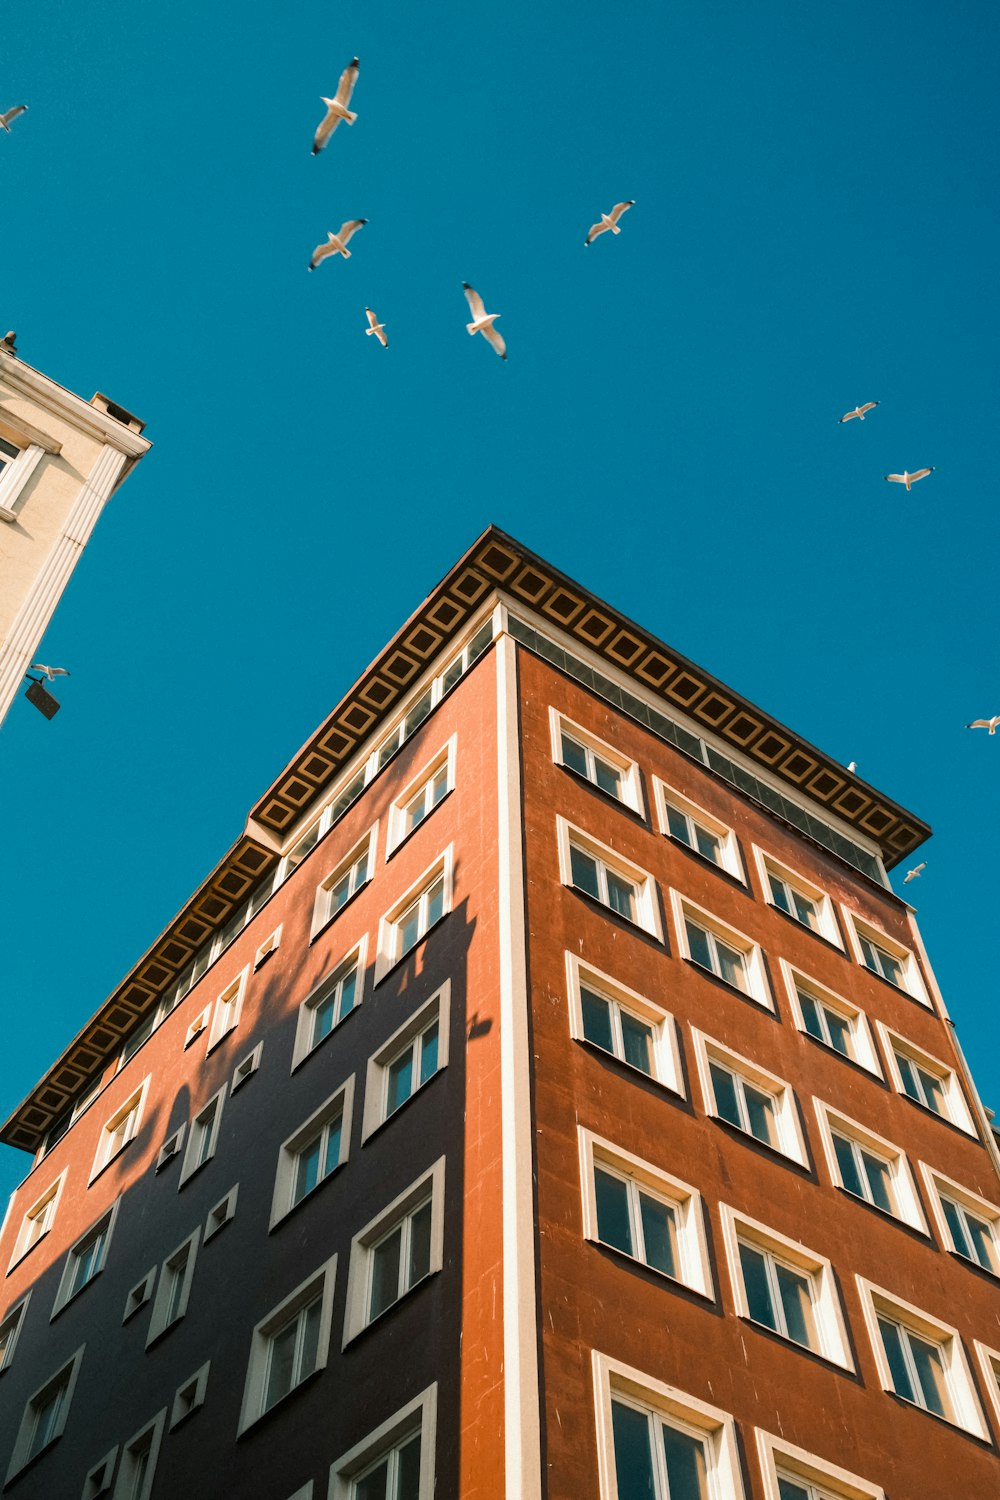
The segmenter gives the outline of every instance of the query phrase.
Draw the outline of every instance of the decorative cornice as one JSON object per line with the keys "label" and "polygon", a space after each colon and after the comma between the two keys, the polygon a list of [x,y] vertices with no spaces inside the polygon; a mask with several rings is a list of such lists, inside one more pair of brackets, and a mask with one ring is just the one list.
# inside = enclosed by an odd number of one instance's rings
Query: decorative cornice
{"label": "decorative cornice", "polygon": [[13,355],[3,353],[0,357],[0,384],[28,399],[40,408],[50,411],[79,430],[104,443],[111,445],[131,459],[141,458],[151,446],[150,441],[107,412],[94,406]]}

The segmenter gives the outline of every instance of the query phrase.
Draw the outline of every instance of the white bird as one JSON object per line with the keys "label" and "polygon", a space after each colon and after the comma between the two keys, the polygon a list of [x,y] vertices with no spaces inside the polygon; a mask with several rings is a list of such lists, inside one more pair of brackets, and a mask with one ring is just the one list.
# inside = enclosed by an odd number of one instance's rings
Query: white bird
{"label": "white bird", "polygon": [[385,331],[385,325],[378,322],[376,315],[371,308],[366,307],[365,310],[367,316],[369,327],[365,330],[367,336],[375,335],[384,348],[388,347]]}
{"label": "white bird", "polygon": [[356,219],[345,222],[337,233],[328,232],[327,244],[321,244],[314,249],[309,264],[309,271],[313,270],[324,260],[330,256],[338,253],[344,258],[350,258],[351,253],[346,247],[355,232],[367,223],[367,219]]}
{"label": "white bird", "polygon": [[904,879],[903,884],[907,883],[913,879],[919,877],[921,873],[926,867],[926,862],[922,862],[917,866],[907,872]]}
{"label": "white bird", "polygon": [[495,328],[494,324],[500,314],[487,314],[482,298],[467,282],[462,282],[468,304],[473,316],[473,322],[466,324],[470,336],[481,332],[502,359],[506,360],[506,346],[503,338]]}
{"label": "white bird", "polygon": [[852,774],[856,772],[857,765],[856,761],[852,760],[847,767],[848,771]]}
{"label": "white bird", "polygon": [[998,726],[1000,726],[1000,714],[989,719],[979,719],[971,722],[965,727],[972,728],[985,728],[991,736],[995,734]]}
{"label": "white bird", "polygon": [[854,418],[858,418],[863,421],[866,413],[875,408],[880,403],[876,401],[863,404],[848,412],[839,419],[841,424],[846,422]]}
{"label": "white bird", "polygon": [[41,672],[47,677],[50,682],[57,676],[70,676],[69,670],[38,663],[32,663],[30,669]]}
{"label": "white bird", "polygon": [[602,214],[599,222],[592,225],[584,243],[586,248],[598,236],[609,230],[617,236],[621,231],[618,227],[618,220],[630,207],[634,206],[635,200],[627,200],[614,205],[609,214]]}
{"label": "white bird", "polygon": [[912,484],[934,472],[934,467],[929,467],[910,473],[904,470],[901,474],[893,473],[884,476],[885,480],[904,484],[909,493]]}
{"label": "white bird", "polygon": [[332,99],[322,96],[322,101],[327,107],[327,111],[316,131],[311,153],[315,155],[322,151],[341,120],[346,120],[349,125],[353,125],[357,117],[356,112],[351,111],[348,107],[359,73],[359,60],[355,56],[341,75],[336,94]]}
{"label": "white bird", "polygon": [[13,107],[4,113],[0,113],[0,124],[5,132],[10,133],[10,122],[17,118],[22,114],[27,111],[28,106],[23,104]]}

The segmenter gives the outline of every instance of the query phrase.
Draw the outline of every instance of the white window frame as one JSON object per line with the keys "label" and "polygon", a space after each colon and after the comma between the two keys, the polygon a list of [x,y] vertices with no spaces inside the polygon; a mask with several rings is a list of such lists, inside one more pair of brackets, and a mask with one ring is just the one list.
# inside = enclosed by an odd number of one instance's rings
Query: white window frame
{"label": "white window frame", "polygon": [[[600,905],[614,916],[646,932],[662,944],[664,939],[655,879],[651,874],[617,851],[557,814],[556,819],[560,880],[569,889]],[[633,919],[616,911],[610,903],[581,890],[573,881],[571,863],[571,845],[599,864],[599,873],[609,870],[636,888],[636,914]]]}
{"label": "white window frame", "polygon": [[234,1218],[235,1214],[239,1185],[235,1184],[228,1192],[209,1212],[206,1221],[203,1237],[203,1243],[207,1243],[212,1238]]}
{"label": "white window frame", "polygon": [[[421,767],[394,799],[388,810],[386,860],[424,824],[435,810],[454,791],[456,776],[457,734],[455,732]],[[411,805],[435,780],[443,769],[446,774],[445,790],[433,805],[423,813],[418,823],[411,830],[406,828],[407,813]]]}
{"label": "white window frame", "polygon": [[[1000,1206],[967,1188],[922,1161],[920,1169],[926,1186],[934,1220],[942,1245],[962,1264],[972,1266],[988,1275],[1000,1278]],[[990,1233],[993,1255],[993,1265],[985,1267],[977,1259],[968,1257],[957,1248],[944,1212],[942,1197],[949,1199],[960,1208],[986,1225]]]}
{"label": "white window frame", "polygon": [[[83,1292],[105,1268],[121,1199],[120,1195],[99,1217],[66,1253],[50,1319],[55,1318],[65,1305]],[[103,1237],[103,1243],[99,1252],[97,1265],[85,1282],[74,1290],[73,1285],[77,1265],[82,1253],[88,1249],[98,1237]]]}
{"label": "white window frame", "polygon": [[[844,1061],[852,1062],[881,1080],[884,1076],[867,1014],[853,1002],[847,1000],[781,957],[779,964],[795,1026],[808,1039]],[[806,1026],[798,993],[800,989],[806,991],[816,1003],[840,1016],[850,1030],[853,1055],[847,1057],[824,1038],[817,1038]]]}
{"label": "white window frame", "polygon": [[[978,1139],[974,1122],[960,1085],[956,1071],[878,1020],[876,1024],[882,1042],[889,1080],[896,1092],[929,1116],[951,1124],[964,1133]],[[942,1085],[947,1113],[940,1114],[922,1101],[915,1099],[906,1091],[896,1056],[898,1050],[920,1068],[937,1078]]]}
{"label": "white window frame", "polygon": [[[782,1156],[805,1168],[809,1168],[809,1158],[792,1087],[785,1081],[692,1026],[691,1032],[705,1112],[778,1156]],[[718,1111],[710,1070],[712,1061],[769,1095],[773,1099],[775,1125],[779,1144],[774,1146],[727,1120]]]}
{"label": "white window frame", "polygon": [[[906,994],[927,1009],[933,1008],[915,953],[908,947],[845,905],[841,904],[851,951],[857,964],[868,973],[872,974],[897,992]],[[860,941],[862,937],[877,948],[882,949],[903,967],[903,984],[897,984],[869,966],[865,961]]]}
{"label": "white window frame", "polygon": [[818,1500],[870,1500],[886,1500],[884,1489],[825,1459],[820,1458],[788,1442],[785,1438],[757,1429],[755,1435],[765,1500],[781,1500],[778,1483],[779,1473],[796,1483],[818,1488]]}
{"label": "white window frame", "polygon": [[[432,930],[452,912],[454,897],[454,844],[449,844],[410,886],[398,901],[380,918],[375,964],[374,983],[379,984],[397,964],[402,962],[418,949]],[[440,876],[443,882],[441,915],[433,922],[425,926],[413,944],[405,953],[401,952],[400,923],[415,903],[431,889]]]}
{"label": "white window frame", "polygon": [[[991,1441],[960,1336],[956,1329],[902,1299],[892,1292],[856,1275],[862,1308],[882,1389],[909,1407],[969,1432],[986,1442]],[[937,1344],[941,1349],[949,1393],[956,1413],[955,1420],[940,1416],[896,1393],[878,1322],[879,1313],[900,1324],[920,1337]]]}
{"label": "white window frame", "polygon": [[[279,1149],[269,1224],[271,1230],[298,1207],[312,1198],[326,1182],[332,1179],[349,1158],[355,1079],[353,1073],[283,1142]],[[325,1127],[339,1116],[341,1123],[338,1162],[326,1173],[319,1177],[314,1187],[297,1200],[292,1202],[298,1160],[303,1149],[314,1141],[318,1135],[325,1136]]]}
{"label": "white window frame", "polygon": [[172,1401],[169,1425],[169,1431],[173,1431],[204,1404],[211,1362],[207,1361],[178,1387]]}
{"label": "white window frame", "polygon": [[[147,1075],[139,1086],[133,1090],[104,1123],[99,1134],[97,1149],[89,1179],[90,1184],[128,1147],[138,1134],[142,1121],[151,1075]],[[122,1137],[115,1146],[118,1128],[123,1122],[127,1126]]]}
{"label": "white window frame", "polygon": [[913,1173],[904,1150],[820,1099],[813,1097],[812,1101],[827,1169],[833,1184],[851,1200],[864,1203],[878,1213],[887,1213],[875,1204],[853,1193],[843,1183],[833,1140],[834,1133],[849,1139],[855,1144],[880,1159],[888,1169],[897,1211],[889,1215],[928,1238],[930,1231],[922,1208]]}
{"label": "white window frame", "polygon": [[[685,1096],[684,1076],[681,1062],[677,1023],[670,1012],[594,966],[570,950],[566,950],[567,987],[571,1037],[602,1055],[614,1057],[620,1065],[639,1076],[655,1082],[681,1097]],[[612,1003],[614,1016],[623,1010],[652,1028],[653,1072],[647,1073],[630,1063],[616,1050],[609,1052],[586,1036],[582,1008],[581,987],[586,987]],[[612,1020],[613,1041],[617,1044],[620,1034],[620,1022]]]}
{"label": "white window frame", "polygon": [[111,1493],[115,1467],[119,1449],[117,1445],[87,1472],[82,1496],[82,1500],[96,1500]]}
{"label": "white window frame", "polygon": [[255,972],[277,951],[280,945],[283,933],[283,922],[257,947],[253,963],[253,968]]}
{"label": "white window frame", "polygon": [[11,1366],[13,1361],[27,1309],[32,1293],[33,1287],[9,1306],[0,1319],[0,1331],[11,1329],[8,1343],[0,1355],[0,1374]]}
{"label": "white window frame", "polygon": [[[117,1478],[111,1500],[148,1500],[151,1493],[168,1409],[164,1408],[152,1420],[147,1422],[121,1446]],[[129,1466],[137,1446],[148,1437],[148,1442],[142,1452],[148,1452],[148,1464],[142,1484],[137,1495],[134,1489],[134,1475]]]}
{"label": "white window frame", "polygon": [[[353,1237],[351,1246],[342,1348],[367,1328],[388,1314],[443,1267],[444,1226],[445,1157],[441,1156]],[[372,1249],[428,1197],[432,1198],[429,1264],[428,1273],[402,1294],[371,1322],[368,1317]]]}
{"label": "white window frame", "polygon": [[[224,1084],[206,1100],[190,1121],[181,1172],[178,1184],[178,1190],[213,1159],[217,1149],[227,1089],[228,1085]],[[207,1149],[202,1156],[200,1149],[201,1141],[202,1118],[214,1104],[216,1109],[210,1125]]]}
{"label": "white window frame", "polygon": [[[159,1269],[145,1346],[147,1349],[184,1318],[188,1307],[199,1245],[200,1225],[180,1243],[162,1262]],[[176,1313],[167,1321],[174,1282],[173,1277],[178,1273],[175,1263],[183,1254],[185,1258],[181,1272],[181,1281]]]}
{"label": "white window frame", "polygon": [[657,1418],[682,1430],[693,1431],[705,1442],[709,1464],[709,1494],[731,1500],[744,1500],[745,1495],[734,1420],[731,1415],[616,1359],[595,1350],[591,1353],[596,1415],[599,1490],[600,1500],[618,1500],[612,1417],[612,1401],[617,1396],[630,1405],[642,1407]]}
{"label": "white window frame", "polygon": [[19,450],[16,457],[6,456],[0,475],[0,519],[9,522],[16,521],[18,510],[17,503],[28,481],[46,451],[40,442],[23,439],[13,434],[9,436],[5,432],[0,434],[8,442]]}
{"label": "white window frame", "polygon": [[[775,1004],[768,980],[761,946],[745,934],[734,928],[674,888],[669,889],[669,898],[676,934],[678,955],[693,965],[700,972],[709,974],[732,991],[770,1011],[775,1012]],[[726,979],[713,968],[707,968],[692,956],[686,923],[688,919],[696,926],[743,955],[748,986],[746,990]]]}
{"label": "white window frame", "polygon": [[978,1340],[974,1340],[974,1346],[989,1399],[994,1411],[995,1420],[1000,1424],[1000,1350],[991,1348]]}
{"label": "white window frame", "polygon": [[[635,761],[555,708],[550,705],[549,716],[553,761],[609,798],[630,809],[645,821],[647,817],[638,766]],[[594,756],[604,761],[620,775],[622,794],[618,796],[598,785],[596,774],[591,774]],[[587,772],[583,773],[567,765],[563,757],[562,736],[564,732],[587,752]]]}
{"label": "white window frame", "polygon": [[[689,797],[655,775],[653,781],[659,828],[662,835],[673,843],[693,854],[707,866],[722,871],[746,887],[747,877],[740,850],[733,828],[705,809]],[[703,830],[719,840],[721,859],[717,862],[698,849],[696,841],[689,843],[675,835],[669,826],[668,803],[690,822],[701,826]]]}
{"label": "white window frame", "polygon": [[[584,1238],[642,1266],[671,1283],[682,1285],[711,1301],[716,1301],[708,1247],[703,1199],[695,1188],[609,1140],[578,1124],[578,1134]],[[615,1176],[629,1179],[638,1189],[669,1205],[674,1212],[679,1262],[678,1275],[671,1276],[650,1265],[647,1261],[600,1239],[594,1174],[596,1167],[608,1168]]]}
{"label": "white window frame", "polygon": [[[834,904],[828,893],[798,871],[753,842],[752,849],[765,902],[804,930],[822,938],[843,952],[844,944],[835,913]],[[817,909],[818,928],[814,928],[799,919],[794,913],[785,912],[773,896],[770,880],[771,875],[811,902]]]}
{"label": "white window frame", "polygon": [[122,1320],[123,1324],[129,1321],[150,1299],[155,1285],[158,1267],[154,1266],[147,1272],[146,1276],[131,1289],[127,1296]]}
{"label": "white window frame", "polygon": [[[67,1175],[68,1168],[64,1168],[62,1172],[52,1181],[29,1208],[24,1212],[8,1266],[8,1272],[49,1233],[55,1220]],[[34,1233],[34,1226],[47,1208],[43,1224],[38,1234]]]}
{"label": "white window frame", "polygon": [[271,1411],[289,1398],[327,1365],[331,1340],[333,1305],[336,1278],[337,1258],[336,1253],[319,1266],[259,1321],[253,1329],[237,1434],[241,1434],[265,1415],[264,1402],[272,1335],[283,1330],[296,1314],[315,1300],[318,1292],[320,1303],[320,1319],[315,1366],[308,1372],[266,1411]]}
{"label": "white window frame", "polygon": [[[368,936],[366,932],[360,940],[328,968],[299,1005],[291,1066],[292,1073],[332,1036],[339,1026],[363,1004],[368,983],[367,968]],[[353,965],[357,972],[354,1001],[349,1012],[337,1014],[329,1032],[314,1043],[312,1039],[315,1012],[339,987],[346,972]],[[340,1001],[336,1008],[340,1012]]]}
{"label": "white window frame", "polygon": [[[393,1119],[448,1066],[449,1054],[451,983],[450,978],[368,1058],[367,1066],[362,1131],[362,1143],[389,1120]],[[391,1114],[387,1114],[388,1102],[387,1092],[389,1068],[405,1049],[426,1032],[436,1019],[438,1029],[437,1068],[424,1083],[416,1082],[409,1095]]]}
{"label": "white window frame", "polygon": [[248,964],[219,994],[214,1003],[207,1045],[207,1053],[210,1053],[234,1031],[239,1023],[246,991],[250,969]]}
{"label": "white window frame", "polygon": [[[316,887],[310,935],[310,942],[314,941],[353,901],[356,897],[372,880],[375,872],[379,821],[376,821],[345,856],[338,861]],[[348,872],[352,871],[363,859],[365,863],[364,873],[359,883],[336,910],[331,910],[330,894],[332,890]]]}
{"label": "white window frame", "polygon": [[356,1500],[355,1480],[389,1452],[401,1446],[419,1432],[421,1442],[418,1500],[433,1500],[435,1491],[436,1428],[437,1420],[437,1381],[394,1413],[331,1464],[327,1500]]}
{"label": "white window frame", "polygon": [[[86,1346],[82,1344],[67,1360],[26,1399],[4,1482],[8,1484],[28,1463],[52,1446],[64,1432]],[[30,1452],[37,1414],[37,1403],[59,1383],[66,1393],[58,1411],[53,1431],[43,1447],[34,1454]]]}
{"label": "white window frame", "polygon": [[230,1096],[238,1090],[255,1074],[259,1067],[263,1049],[263,1039],[235,1066],[230,1085]]}
{"label": "white window frame", "polygon": [[171,1161],[181,1150],[187,1130],[187,1122],[184,1122],[165,1140],[158,1153],[155,1168],[156,1174]]}
{"label": "white window frame", "polygon": [[[768,1226],[725,1204],[720,1204],[719,1208],[732,1292],[737,1314],[755,1327],[797,1349],[801,1349],[853,1373],[855,1368],[842,1307],[831,1262],[823,1256]],[[751,1316],[743,1275],[739,1246],[741,1242],[760,1253],[785,1263],[810,1281],[812,1310],[820,1347],[805,1346],[789,1336],[760,1323]]]}
{"label": "white window frame", "polygon": [[192,1020],[186,1030],[184,1042],[185,1051],[208,1026],[212,1015],[212,1007],[208,1004]]}

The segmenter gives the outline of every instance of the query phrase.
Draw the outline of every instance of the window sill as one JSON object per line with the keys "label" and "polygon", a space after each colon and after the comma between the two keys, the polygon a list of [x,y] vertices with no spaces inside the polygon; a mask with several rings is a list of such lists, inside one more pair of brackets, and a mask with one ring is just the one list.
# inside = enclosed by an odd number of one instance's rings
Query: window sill
{"label": "window sill", "polygon": [[778,915],[781,920],[789,924],[798,931],[806,933],[811,937],[842,957],[845,956],[845,949],[842,942],[830,937],[827,933],[819,931],[785,911],[773,901],[766,900],[767,907]]}
{"label": "window sill", "polygon": [[590,1054],[603,1062],[609,1061],[637,1082],[643,1081],[651,1085],[659,1092],[665,1093],[677,1099],[686,1101],[686,1097],[679,1087],[645,1071],[585,1036],[575,1035],[574,1040]]}
{"label": "window sill", "polygon": [[563,887],[581,899],[595,911],[622,924],[626,930],[645,936],[664,948],[666,944],[657,931],[623,914],[582,888],[570,882],[565,882]]}
{"label": "window sill", "polygon": [[841,1183],[835,1183],[836,1191],[853,1204],[859,1205],[873,1213],[881,1220],[913,1235],[924,1241],[932,1239],[930,1231],[904,1218],[900,1215],[869,1202],[847,1188]]}
{"label": "window sill", "polygon": [[956,1261],[968,1269],[988,1279],[990,1283],[995,1284],[1000,1280],[1000,1273],[982,1265],[978,1261],[974,1260],[953,1248],[949,1248],[947,1253]]}
{"label": "window sill", "polygon": [[220,1046],[224,1044],[237,1028],[239,1023],[237,1021],[225,1031],[217,1038],[209,1041],[206,1051],[206,1058],[216,1051]]}
{"label": "window sill", "polygon": [[320,924],[313,929],[309,941],[310,946],[335,922],[339,919],[348,908],[352,905],[371,883],[371,877],[368,877],[348,898],[335,912],[324,918]]}
{"label": "window sill", "polygon": [[419,951],[429,938],[451,914],[450,910],[443,912],[405,954],[388,962],[382,960],[386,967],[380,967],[379,958],[376,959],[374,983],[374,987],[378,987]]}
{"label": "window sill", "polygon": [[782,1347],[792,1349],[832,1369],[849,1375],[856,1378],[857,1372],[853,1361],[848,1363],[820,1350],[816,1350],[807,1345],[802,1344],[788,1336],[755,1319],[747,1313],[740,1313],[741,1321],[750,1325],[753,1329],[778,1342]]}
{"label": "window sill", "polygon": [[413,1100],[422,1095],[445,1070],[447,1063],[438,1067],[432,1075],[423,1083],[418,1086],[392,1113],[378,1121],[367,1133],[362,1135],[362,1146],[367,1144],[399,1117]]}
{"label": "window sill", "polygon": [[33,1243],[24,1249],[21,1253],[11,1260],[5,1275],[9,1276],[46,1238],[51,1230],[46,1229]]}
{"label": "window sill", "polygon": [[388,847],[385,854],[386,865],[423,827],[429,823],[434,814],[454,793],[454,787],[450,787],[428,813],[411,829]]}
{"label": "window sill", "polygon": [[777,1019],[773,1002],[770,997],[764,999],[731,983],[697,961],[687,955],[681,955],[684,963],[694,969],[698,974],[708,978],[727,992],[745,1001],[751,1002]]}
{"label": "window sill", "polygon": [[866,964],[862,962],[857,966],[880,984],[890,989],[894,994],[899,995],[919,1005],[926,1010],[932,1010],[933,1008],[930,1001],[886,978],[877,971],[872,969]]}
{"label": "window sill", "polygon": [[811,1166],[796,1156],[791,1155],[781,1147],[772,1145],[713,1111],[709,1116],[712,1121],[744,1144],[759,1149],[769,1159],[786,1167],[790,1167],[814,1180],[815,1174]]}
{"label": "window sill", "polygon": [[959,1433],[971,1439],[982,1447],[992,1449],[993,1445],[989,1438],[982,1433],[953,1418],[942,1416],[896,1392],[893,1387],[883,1387],[885,1393],[908,1410],[920,1412],[934,1422],[941,1424],[953,1433]]}
{"label": "window sill", "polygon": [[603,1241],[588,1234],[586,1238],[590,1244],[614,1261],[622,1263],[623,1269],[645,1272],[671,1290],[688,1292],[702,1300],[714,1304],[716,1300],[714,1294],[650,1265],[631,1254],[608,1242]]}
{"label": "window sill", "polygon": [[132,1136],[104,1163],[94,1171],[87,1184],[88,1188],[98,1181],[101,1176],[122,1157],[135,1140],[137,1136]]}
{"label": "window sill", "polygon": [[297,1384],[265,1411],[242,1422],[235,1436],[238,1442],[247,1435],[253,1432],[277,1413],[283,1412],[288,1403],[307,1387],[316,1381],[326,1368],[326,1363],[319,1365],[300,1380]]}
{"label": "window sill", "polygon": [[803,1027],[797,1027],[802,1037],[808,1041],[822,1048],[826,1053],[835,1057],[850,1067],[859,1071],[867,1078],[876,1081],[885,1088],[884,1074],[856,1058],[844,1053],[821,1037],[817,1037]]}
{"label": "window sill", "polygon": [[973,1129],[958,1123],[949,1116],[941,1114],[926,1105],[903,1090],[898,1090],[899,1096],[909,1104],[915,1107],[928,1117],[937,1121],[946,1127],[959,1133],[966,1139],[979,1139],[977,1132]]}
{"label": "window sill", "polygon": [[397,1309],[431,1282],[434,1277],[440,1273],[442,1267],[433,1267],[417,1282],[377,1315],[365,1322],[362,1327],[353,1329],[343,1342],[342,1348],[346,1349],[350,1344],[378,1326]]}
{"label": "window sill", "polygon": [[560,761],[555,764],[577,784],[595,795],[608,806],[627,814],[640,826],[648,830],[649,825],[645,814],[632,804],[608,792],[584,775]]}
{"label": "window sill", "polygon": [[748,895],[749,888],[745,877],[709,858],[668,831],[661,832],[664,839],[687,856],[691,857],[699,866],[721,877],[734,888]]}
{"label": "window sill", "polygon": [[329,1031],[312,1046],[299,1057],[293,1059],[290,1071],[293,1074],[299,1069],[322,1048],[361,1007],[362,1002],[358,1000],[347,1013],[340,1017]]}
{"label": "window sill", "polygon": [[268,1234],[274,1233],[282,1227],[294,1216],[316,1197],[323,1187],[339,1175],[347,1164],[346,1160],[339,1163],[317,1183],[309,1192],[271,1221],[268,1228]]}

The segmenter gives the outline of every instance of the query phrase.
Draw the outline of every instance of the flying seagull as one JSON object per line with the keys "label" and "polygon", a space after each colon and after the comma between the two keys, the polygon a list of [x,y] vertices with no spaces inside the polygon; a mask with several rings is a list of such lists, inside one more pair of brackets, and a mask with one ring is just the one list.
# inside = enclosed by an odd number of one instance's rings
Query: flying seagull
{"label": "flying seagull", "polygon": [[990,735],[994,735],[1000,723],[1000,714],[989,719],[979,719],[971,722],[965,727],[972,728],[982,728],[986,729]]}
{"label": "flying seagull", "polygon": [[352,126],[358,116],[348,106],[358,77],[359,65],[358,57],[354,57],[341,75],[336,94],[333,98],[322,97],[322,101],[327,107],[327,111],[316,131],[311,153],[315,155],[322,151],[342,119]]}
{"label": "flying seagull", "polygon": [[506,360],[506,346],[503,338],[495,328],[494,324],[500,314],[487,314],[482,298],[467,282],[462,282],[466,298],[473,317],[473,322],[467,324],[467,331],[471,336],[480,331],[502,359]]}
{"label": "flying seagull", "polygon": [[880,403],[876,401],[866,403],[859,406],[843,415],[839,420],[841,424],[846,422],[854,418],[858,418],[863,421],[866,413],[875,408]]}
{"label": "flying seagull", "polygon": [[10,133],[10,122],[17,118],[27,110],[27,105],[21,104],[10,109],[4,113],[0,113],[0,124],[5,132]]}
{"label": "flying seagull", "polygon": [[585,247],[589,246],[596,237],[609,230],[617,236],[622,231],[617,227],[619,219],[630,207],[634,206],[635,200],[626,200],[615,205],[609,214],[602,214],[599,222],[592,225],[584,243]]}
{"label": "flying seagull", "polygon": [[926,867],[926,862],[923,862],[918,865],[906,873],[903,883],[907,883],[913,879],[919,877],[921,873]]}
{"label": "flying seagull", "polygon": [[52,667],[44,664],[36,663],[31,663],[30,670],[38,671],[44,674],[50,682],[57,676],[70,676],[69,670],[58,667]]}
{"label": "flying seagull", "polygon": [[902,474],[896,473],[884,475],[885,481],[903,483],[909,493],[912,484],[934,472],[934,467],[929,467],[910,473],[904,470]]}
{"label": "flying seagull", "polygon": [[308,270],[312,270],[328,257],[338,253],[344,258],[350,258],[351,252],[346,248],[349,241],[358,229],[368,223],[367,219],[357,219],[344,222],[337,233],[328,232],[328,240],[326,244],[321,244],[315,248],[311,257]]}
{"label": "flying seagull", "polygon": [[385,326],[377,321],[377,316],[372,309],[366,307],[365,310],[367,316],[369,327],[365,330],[367,336],[375,335],[384,348],[388,347],[385,331]]}

